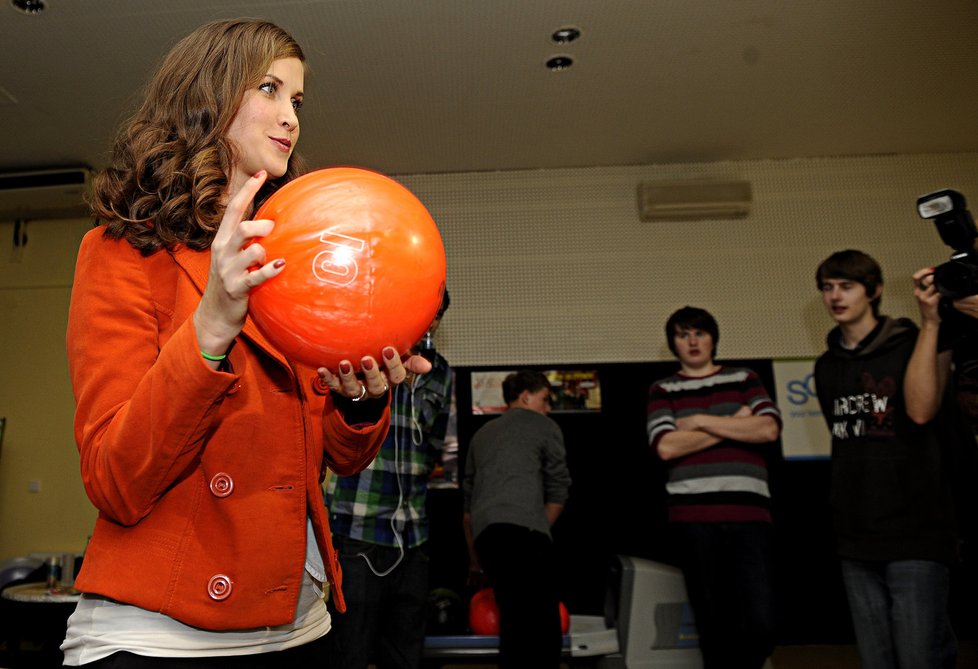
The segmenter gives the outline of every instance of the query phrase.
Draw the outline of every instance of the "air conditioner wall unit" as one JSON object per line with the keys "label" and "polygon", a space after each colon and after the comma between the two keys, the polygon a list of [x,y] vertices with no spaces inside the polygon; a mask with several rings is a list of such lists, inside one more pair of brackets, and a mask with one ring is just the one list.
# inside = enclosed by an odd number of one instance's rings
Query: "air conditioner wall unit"
{"label": "air conditioner wall unit", "polygon": [[0,221],[6,221],[72,218],[90,217],[90,210],[85,200],[91,188],[92,172],[87,166],[70,168],[0,173]]}
{"label": "air conditioner wall unit", "polygon": [[743,218],[749,214],[752,198],[751,182],[743,180],[672,180],[640,182],[638,186],[638,208],[640,221],[722,219]]}

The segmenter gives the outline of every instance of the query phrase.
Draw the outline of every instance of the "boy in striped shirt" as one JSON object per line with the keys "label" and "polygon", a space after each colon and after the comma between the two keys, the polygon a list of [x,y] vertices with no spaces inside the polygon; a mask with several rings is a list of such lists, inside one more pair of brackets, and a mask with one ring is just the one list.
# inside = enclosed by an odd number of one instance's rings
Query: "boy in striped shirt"
{"label": "boy in striped shirt", "polygon": [[713,316],[703,309],[686,306],[672,314],[665,327],[669,348],[680,361],[680,371],[651,385],[649,392],[647,428],[650,446],[666,464],[669,518],[697,627],[705,669],[716,667],[761,668],[774,648],[775,636],[773,541],[767,461],[770,456],[778,454],[781,416],[756,373],[749,369],[722,366],[715,363],[718,326]]}

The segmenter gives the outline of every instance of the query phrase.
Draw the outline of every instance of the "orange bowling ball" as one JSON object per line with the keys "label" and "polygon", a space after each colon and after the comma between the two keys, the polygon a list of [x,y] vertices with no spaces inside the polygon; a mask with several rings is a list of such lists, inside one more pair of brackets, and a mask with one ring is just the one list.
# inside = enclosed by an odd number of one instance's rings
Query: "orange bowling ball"
{"label": "orange bowling ball", "polygon": [[248,311],[264,335],[289,358],[314,367],[324,366],[335,373],[341,360],[349,359],[358,370],[361,356],[371,355],[382,364],[382,348],[392,344],[403,356],[422,337],[438,312],[446,282],[446,257],[440,232],[427,209],[415,195],[395,180],[370,170],[352,167],[316,169],[288,183],[270,196],[253,217],[275,221],[273,232],[258,241],[266,250],[266,261],[284,257],[286,264],[282,272],[251,291]]}

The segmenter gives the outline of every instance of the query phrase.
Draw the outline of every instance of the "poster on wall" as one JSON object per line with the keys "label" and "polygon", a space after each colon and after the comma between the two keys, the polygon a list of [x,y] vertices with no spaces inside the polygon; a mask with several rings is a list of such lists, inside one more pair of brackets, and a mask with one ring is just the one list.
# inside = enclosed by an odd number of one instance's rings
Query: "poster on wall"
{"label": "poster on wall", "polygon": [[816,396],[813,371],[815,359],[802,360],[775,360],[772,365],[776,388],[777,401],[783,417],[783,429],[781,438],[785,459],[818,459],[830,457],[831,439]]}
{"label": "poster on wall", "polygon": [[502,382],[513,370],[497,371],[471,372],[472,414],[477,415],[502,413],[507,408],[503,399]]}
{"label": "poster on wall", "polygon": [[[542,371],[551,383],[551,411],[556,412],[587,412],[600,411],[601,407],[600,385],[597,370],[564,369]],[[515,370],[503,370],[501,371],[476,371],[471,373],[472,413],[478,415],[502,413],[507,408],[503,399],[502,384],[504,379]]]}
{"label": "poster on wall", "polygon": [[597,370],[553,370],[545,373],[551,382],[552,394],[552,412],[601,411],[601,396]]}

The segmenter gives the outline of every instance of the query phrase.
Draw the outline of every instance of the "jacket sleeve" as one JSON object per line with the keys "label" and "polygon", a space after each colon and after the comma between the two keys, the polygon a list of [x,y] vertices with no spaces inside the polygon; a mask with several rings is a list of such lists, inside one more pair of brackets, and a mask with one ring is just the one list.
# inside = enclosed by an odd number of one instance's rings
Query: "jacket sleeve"
{"label": "jacket sleeve", "polygon": [[76,402],[75,435],[80,454],[83,483],[90,499],[100,512],[118,524],[133,525],[150,512],[162,494],[197,460],[226,393],[236,380],[235,375],[215,372],[202,362],[190,319],[170,330],[171,336],[163,337],[174,317],[154,302],[146,269],[148,261],[125,241],[106,238],[99,227],[85,235],[78,255],[68,319],[67,346],[69,369]]}
{"label": "jacket sleeve", "polygon": [[[341,476],[351,476],[363,470],[374,460],[389,430],[391,392],[384,398],[369,400],[353,406],[349,401],[331,395],[327,400],[324,411],[324,465],[322,475],[324,480],[327,467]],[[365,409],[358,411],[354,407]],[[375,415],[379,410],[379,417]]]}

